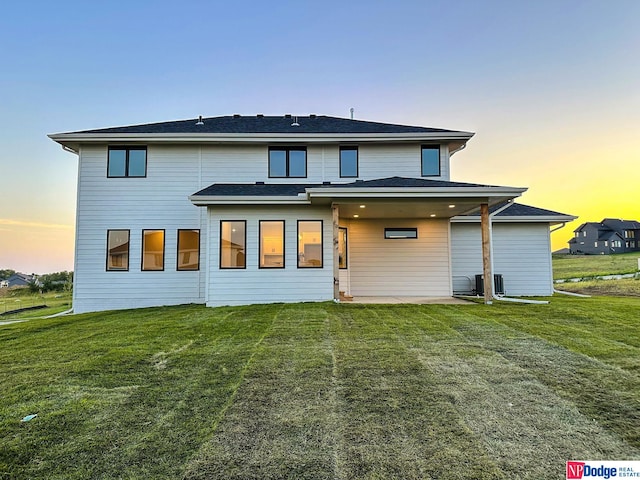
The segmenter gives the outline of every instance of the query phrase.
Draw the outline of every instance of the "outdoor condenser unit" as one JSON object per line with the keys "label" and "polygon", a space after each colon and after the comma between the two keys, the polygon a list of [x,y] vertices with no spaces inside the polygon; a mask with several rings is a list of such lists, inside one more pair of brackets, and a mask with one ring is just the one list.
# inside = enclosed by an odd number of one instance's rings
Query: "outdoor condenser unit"
{"label": "outdoor condenser unit", "polygon": [[[502,274],[494,274],[494,293],[497,294],[503,295],[505,294],[503,277]],[[475,277],[475,291],[477,295],[481,295],[484,291],[484,283],[482,274],[476,274]]]}

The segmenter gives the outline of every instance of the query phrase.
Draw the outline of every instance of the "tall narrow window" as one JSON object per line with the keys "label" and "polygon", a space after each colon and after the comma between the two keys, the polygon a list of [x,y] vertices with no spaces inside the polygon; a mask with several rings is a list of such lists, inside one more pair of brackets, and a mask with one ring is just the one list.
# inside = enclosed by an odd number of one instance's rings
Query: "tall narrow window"
{"label": "tall narrow window", "polygon": [[220,221],[220,269],[242,269],[246,268],[246,221]]}
{"label": "tall narrow window", "polygon": [[358,177],[358,147],[340,147],[340,177]]}
{"label": "tall narrow window", "polygon": [[347,228],[339,227],[339,238],[338,236],[339,243],[338,247],[339,253],[339,269],[348,269],[348,255],[347,232]]}
{"label": "tall narrow window", "polygon": [[130,230],[107,230],[107,260],[106,271],[128,271],[129,267]]}
{"label": "tall narrow window", "polygon": [[321,220],[305,221],[299,220],[298,225],[298,268],[323,268],[323,254],[322,227],[323,223]]}
{"label": "tall narrow window", "polygon": [[200,238],[200,231],[196,229],[190,230],[179,229],[177,233],[177,270],[182,271],[199,270]]}
{"label": "tall narrow window", "polygon": [[147,149],[143,146],[137,146],[135,147],[109,147],[108,152],[108,156],[107,177],[146,177],[146,163]]}
{"label": "tall narrow window", "polygon": [[259,221],[259,268],[285,268],[284,251],[284,221]]}
{"label": "tall narrow window", "polygon": [[142,265],[141,269],[144,271],[160,271],[164,270],[164,240],[165,234],[164,230],[142,230]]}
{"label": "tall narrow window", "polygon": [[269,150],[269,177],[274,178],[285,178],[289,177],[298,178],[305,178],[307,175],[307,170],[306,147],[271,147]]}
{"label": "tall narrow window", "polygon": [[440,176],[440,150],[439,146],[422,146],[421,155],[421,176]]}

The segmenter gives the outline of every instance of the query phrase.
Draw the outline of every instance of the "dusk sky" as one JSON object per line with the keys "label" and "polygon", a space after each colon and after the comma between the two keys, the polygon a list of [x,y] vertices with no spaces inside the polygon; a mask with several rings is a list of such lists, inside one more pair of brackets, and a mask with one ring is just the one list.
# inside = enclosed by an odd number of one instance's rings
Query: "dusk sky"
{"label": "dusk sky", "polygon": [[529,187],[519,202],[579,216],[578,220],[552,235],[554,249],[563,248],[579,223],[615,217],[640,220],[640,1],[401,1],[189,1],[7,2],[0,19],[0,268],[39,273],[73,269],[77,157],[60,149],[46,134],[111,126],[233,114],[318,114],[347,117],[352,106],[358,119],[477,132],[465,149],[452,158],[452,180]]}

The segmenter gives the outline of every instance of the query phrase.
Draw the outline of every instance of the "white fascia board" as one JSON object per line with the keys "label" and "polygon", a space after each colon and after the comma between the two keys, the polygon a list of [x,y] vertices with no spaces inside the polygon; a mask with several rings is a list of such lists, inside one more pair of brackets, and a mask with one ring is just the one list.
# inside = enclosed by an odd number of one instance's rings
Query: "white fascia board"
{"label": "white fascia board", "polygon": [[217,205],[303,205],[310,204],[310,201],[306,199],[306,196],[298,197],[300,196],[205,196],[193,195],[188,197],[191,202],[196,206]]}
{"label": "white fascia board", "polygon": [[[490,218],[493,223],[549,223],[553,224],[569,222],[577,218],[577,217],[566,215],[560,216],[495,216]],[[480,223],[480,216],[457,216],[451,218],[451,221],[455,223]]]}
{"label": "white fascia board", "polygon": [[436,188],[422,187],[405,188],[397,187],[377,187],[329,188],[307,188],[308,197],[327,197],[356,198],[360,197],[369,198],[383,198],[387,197],[400,198],[436,198],[445,197],[449,198],[482,197],[502,197],[507,196],[518,197],[528,188],[512,187],[434,187]]}
{"label": "white fascia board", "polygon": [[222,134],[214,133],[133,134],[115,133],[65,133],[49,134],[48,137],[61,144],[98,143],[128,142],[133,143],[262,143],[268,142],[277,143],[338,143],[347,141],[368,142],[407,142],[468,140],[475,134],[468,132],[457,132],[439,132],[380,134],[376,133],[365,134],[345,133],[291,134],[253,133],[249,134],[239,133],[226,133]]}

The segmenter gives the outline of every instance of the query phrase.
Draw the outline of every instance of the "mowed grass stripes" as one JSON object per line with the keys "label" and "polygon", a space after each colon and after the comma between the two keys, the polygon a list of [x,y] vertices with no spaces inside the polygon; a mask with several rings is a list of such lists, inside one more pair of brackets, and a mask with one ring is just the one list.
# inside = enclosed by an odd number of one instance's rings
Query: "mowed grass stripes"
{"label": "mowed grass stripes", "polygon": [[[301,304],[209,309],[197,306],[146,309],[34,321],[0,327],[0,478],[21,478],[358,479],[435,479],[562,478],[566,459],[640,459],[640,300],[631,298],[559,298],[548,305],[361,305]],[[19,419],[34,412],[39,416],[24,424]]]}

